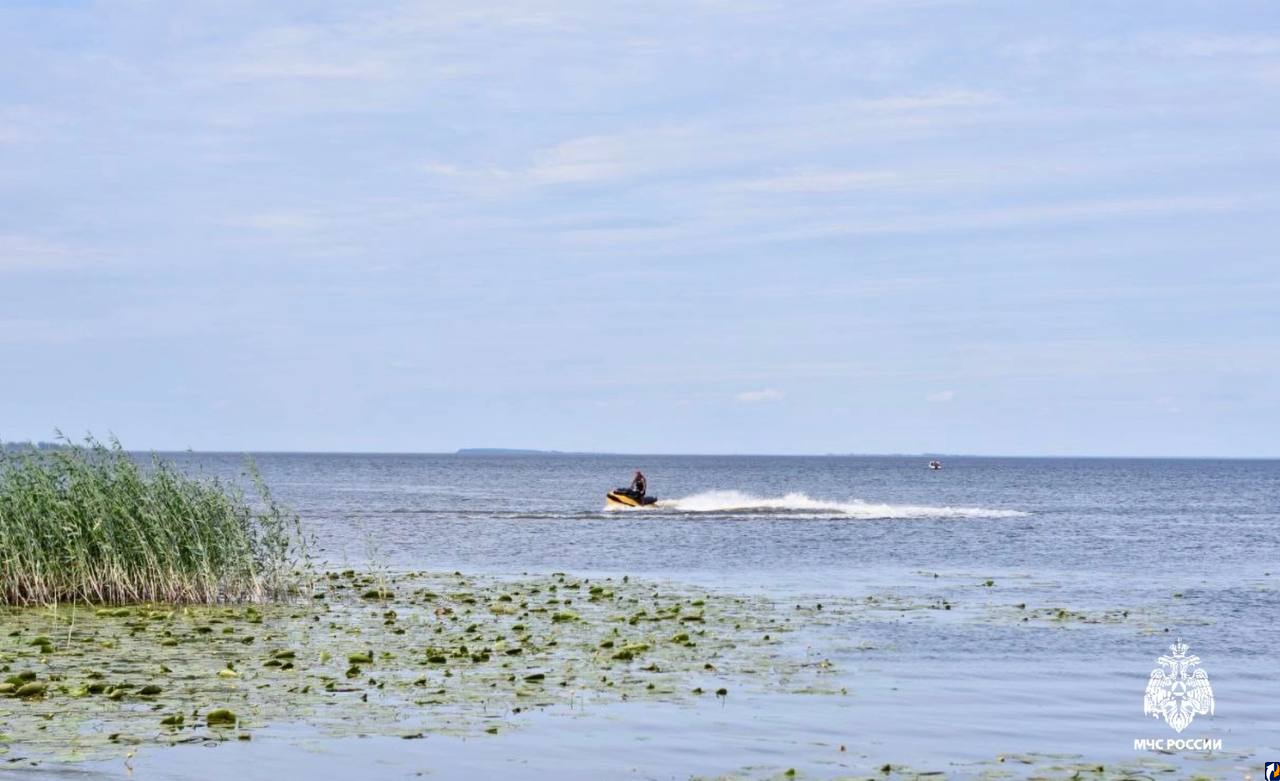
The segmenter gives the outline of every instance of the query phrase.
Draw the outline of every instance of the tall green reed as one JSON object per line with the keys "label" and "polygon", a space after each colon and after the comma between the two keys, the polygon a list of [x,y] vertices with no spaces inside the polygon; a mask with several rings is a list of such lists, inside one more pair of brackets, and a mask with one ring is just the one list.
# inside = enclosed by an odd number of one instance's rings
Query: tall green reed
{"label": "tall green reed", "polygon": [[257,499],[251,502],[239,487],[213,478],[194,478],[154,455],[145,469],[113,439],[106,445],[90,437],[85,442],[54,449],[22,448],[0,452],[0,604],[23,605],[61,602],[116,603],[147,602],[207,603],[279,599],[299,589],[311,575],[306,542],[297,518],[275,502],[251,461],[246,465]]}

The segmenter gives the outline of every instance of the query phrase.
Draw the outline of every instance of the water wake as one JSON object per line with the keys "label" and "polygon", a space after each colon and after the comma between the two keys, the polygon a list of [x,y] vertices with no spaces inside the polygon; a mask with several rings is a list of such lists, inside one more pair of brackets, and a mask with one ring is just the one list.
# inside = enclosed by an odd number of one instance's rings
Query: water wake
{"label": "water wake", "polygon": [[858,501],[838,502],[811,498],[807,494],[796,492],[780,497],[769,498],[757,497],[737,490],[713,490],[677,499],[659,501],[655,507],[666,510],[689,513],[728,513],[779,514],[830,517],[843,516],[866,519],[924,518],[1002,518],[1021,517],[1028,514],[1020,511],[969,507],[941,507],[881,504]]}

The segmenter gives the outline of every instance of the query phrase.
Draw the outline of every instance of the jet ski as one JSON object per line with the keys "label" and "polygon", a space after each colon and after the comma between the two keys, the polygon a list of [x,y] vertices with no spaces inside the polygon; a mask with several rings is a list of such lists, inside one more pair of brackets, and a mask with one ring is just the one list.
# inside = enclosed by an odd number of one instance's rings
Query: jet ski
{"label": "jet ski", "polygon": [[628,507],[632,508],[648,506],[657,502],[657,497],[641,494],[629,488],[618,488],[606,494],[607,505],[613,507]]}

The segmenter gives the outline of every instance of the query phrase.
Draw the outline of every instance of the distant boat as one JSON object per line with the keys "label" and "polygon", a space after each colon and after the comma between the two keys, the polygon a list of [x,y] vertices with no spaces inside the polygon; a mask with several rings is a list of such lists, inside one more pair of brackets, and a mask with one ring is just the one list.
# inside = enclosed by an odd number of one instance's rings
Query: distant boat
{"label": "distant boat", "polygon": [[942,466],[941,462],[935,459],[935,460],[930,461],[928,465],[930,470],[941,470]]}

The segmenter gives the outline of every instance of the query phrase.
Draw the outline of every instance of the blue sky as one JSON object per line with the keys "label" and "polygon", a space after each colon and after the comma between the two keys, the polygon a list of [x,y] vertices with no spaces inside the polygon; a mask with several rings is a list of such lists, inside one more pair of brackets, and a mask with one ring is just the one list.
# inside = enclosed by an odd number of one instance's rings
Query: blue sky
{"label": "blue sky", "polygon": [[435,451],[490,446],[653,452],[957,452],[1007,454],[1280,456],[1280,9],[1274,2],[647,2],[20,2],[0,1],[0,438],[48,438],[53,430],[113,432],[135,448]]}

